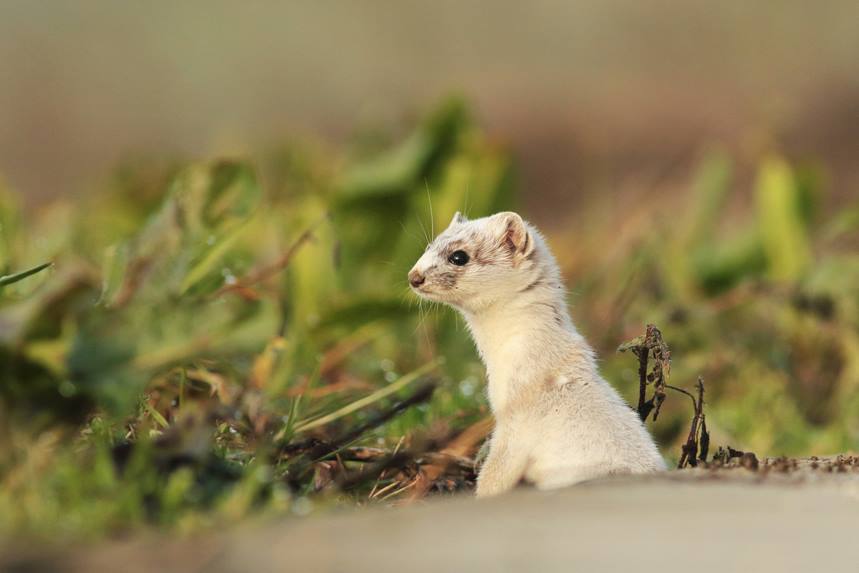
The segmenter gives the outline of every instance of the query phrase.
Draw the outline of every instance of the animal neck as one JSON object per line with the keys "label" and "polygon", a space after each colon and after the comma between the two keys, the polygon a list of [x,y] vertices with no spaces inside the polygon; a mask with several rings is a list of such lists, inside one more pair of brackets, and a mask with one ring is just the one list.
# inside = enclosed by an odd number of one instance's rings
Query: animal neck
{"label": "animal neck", "polygon": [[562,291],[559,283],[515,295],[513,299],[499,302],[472,312],[463,312],[487,370],[490,402],[495,413],[505,409],[509,400],[522,390],[546,383],[553,383],[571,371],[595,372],[593,353],[571,322]]}

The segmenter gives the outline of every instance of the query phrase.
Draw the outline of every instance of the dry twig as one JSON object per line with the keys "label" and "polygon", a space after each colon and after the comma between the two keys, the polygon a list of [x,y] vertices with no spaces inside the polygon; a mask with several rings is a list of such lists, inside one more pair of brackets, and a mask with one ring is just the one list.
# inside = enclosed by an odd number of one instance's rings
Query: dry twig
{"label": "dry twig", "polygon": [[[623,352],[630,350],[639,360],[639,397],[637,411],[642,421],[646,421],[652,411],[653,421],[657,419],[668,389],[684,394],[691,399],[694,411],[689,434],[683,446],[678,468],[689,466],[695,467],[699,461],[705,462],[708,454],[709,439],[704,412],[704,387],[703,380],[699,377],[697,383],[698,399],[686,390],[668,384],[671,362],[671,353],[659,329],[652,324],[648,324],[644,335],[638,337],[620,346],[617,351]],[[647,385],[653,385],[653,395],[647,400]]]}
{"label": "dry twig", "polygon": [[[618,347],[619,352],[631,351],[638,358],[639,364],[639,398],[637,410],[642,421],[646,421],[652,410],[654,422],[658,417],[661,407],[665,399],[665,389],[670,373],[671,353],[664,341],[660,330],[652,324],[647,324],[645,335],[636,338]],[[653,385],[654,392],[650,400],[646,400],[646,390],[648,385]],[[652,365],[648,366],[651,359],[653,360]]]}
{"label": "dry twig", "polygon": [[254,286],[269,279],[273,276],[287,268],[292,259],[303,245],[313,238],[313,232],[328,218],[327,214],[315,222],[298,237],[281,256],[272,263],[256,268],[234,283],[226,285],[214,293],[213,297],[218,297],[229,292],[246,292]]}

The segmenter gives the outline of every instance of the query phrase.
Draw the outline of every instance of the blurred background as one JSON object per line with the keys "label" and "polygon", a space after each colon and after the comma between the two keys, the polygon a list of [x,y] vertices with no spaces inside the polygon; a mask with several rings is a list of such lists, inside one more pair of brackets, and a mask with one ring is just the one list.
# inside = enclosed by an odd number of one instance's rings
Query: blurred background
{"label": "blurred background", "polygon": [[12,186],[33,199],[78,193],[95,183],[116,162],[130,156],[202,156],[239,150],[298,134],[340,141],[362,128],[402,126],[452,92],[466,96],[485,130],[511,148],[522,177],[523,198],[538,223],[554,223],[552,214],[574,209],[576,196],[591,190],[617,194],[633,179],[663,183],[681,179],[702,149],[715,144],[728,146],[747,162],[772,144],[796,156],[813,158],[827,166],[832,190],[843,195],[856,188],[857,95],[859,88],[855,2],[832,0],[811,9],[803,2],[688,4],[680,11],[673,2],[537,1],[524,6],[516,2],[472,3],[307,3],[157,2],[131,6],[105,2],[43,4],[13,0],[4,2],[0,30],[0,167]]}
{"label": "blurred background", "polygon": [[[859,449],[859,9],[854,1],[678,3],[624,1],[437,3],[32,2],[5,0],[0,9],[0,247],[0,306],[0,528],[8,534],[100,536],[151,525],[189,532],[250,515],[302,515],[334,503],[402,502],[473,487],[475,457],[490,428],[482,370],[460,319],[447,309],[420,307],[405,287],[405,274],[430,238],[459,209],[474,217],[514,207],[546,232],[568,281],[573,318],[600,354],[605,375],[633,403],[638,393],[637,361],[615,349],[656,323],[673,351],[672,384],[689,389],[703,375],[710,442],[768,456],[830,454]],[[676,463],[692,417],[687,397],[670,394],[658,421],[647,421],[669,462]]]}

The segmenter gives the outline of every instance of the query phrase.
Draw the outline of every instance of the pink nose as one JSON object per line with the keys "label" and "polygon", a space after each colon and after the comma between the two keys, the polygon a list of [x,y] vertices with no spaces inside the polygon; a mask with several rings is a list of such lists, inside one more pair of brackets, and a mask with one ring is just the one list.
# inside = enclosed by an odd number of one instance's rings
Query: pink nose
{"label": "pink nose", "polygon": [[411,286],[416,288],[422,285],[425,281],[425,276],[418,271],[413,269],[413,270],[409,272],[408,279]]}

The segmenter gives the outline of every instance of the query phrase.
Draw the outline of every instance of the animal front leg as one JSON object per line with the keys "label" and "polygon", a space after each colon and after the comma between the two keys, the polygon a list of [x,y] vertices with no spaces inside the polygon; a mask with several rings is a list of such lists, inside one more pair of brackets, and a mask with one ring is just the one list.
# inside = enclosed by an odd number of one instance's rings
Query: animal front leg
{"label": "animal front leg", "polygon": [[501,433],[496,430],[491,439],[489,452],[478,476],[476,496],[480,498],[501,494],[514,488],[520,481],[524,475],[528,463],[529,455],[524,444],[517,444]]}

